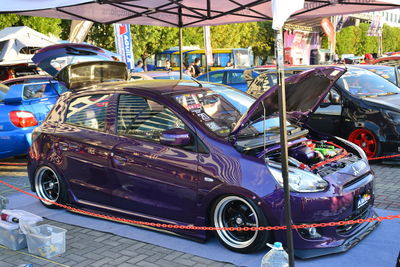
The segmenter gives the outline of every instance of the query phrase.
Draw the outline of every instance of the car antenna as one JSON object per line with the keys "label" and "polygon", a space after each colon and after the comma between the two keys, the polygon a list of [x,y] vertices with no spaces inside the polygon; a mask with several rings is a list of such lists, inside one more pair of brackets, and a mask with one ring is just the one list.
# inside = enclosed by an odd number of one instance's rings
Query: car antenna
{"label": "car antenna", "polygon": [[192,79],[191,77],[192,81],[196,82],[198,84],[200,88],[203,88],[203,85],[197,80],[192,77]]}

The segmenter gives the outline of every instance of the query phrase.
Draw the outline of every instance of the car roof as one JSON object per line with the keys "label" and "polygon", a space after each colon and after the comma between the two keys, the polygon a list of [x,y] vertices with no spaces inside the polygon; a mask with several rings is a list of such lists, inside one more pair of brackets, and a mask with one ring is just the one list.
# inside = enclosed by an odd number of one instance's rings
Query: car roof
{"label": "car roof", "polygon": [[133,90],[142,91],[148,92],[153,94],[164,95],[170,94],[191,92],[198,91],[202,91],[208,88],[221,87],[225,87],[227,86],[212,83],[202,82],[201,83],[204,87],[200,87],[200,83],[199,82],[187,80],[141,80],[139,81],[131,81],[109,82],[103,83],[88,87],[80,88],[76,92],[91,91],[96,91],[94,92],[102,91],[119,90]]}

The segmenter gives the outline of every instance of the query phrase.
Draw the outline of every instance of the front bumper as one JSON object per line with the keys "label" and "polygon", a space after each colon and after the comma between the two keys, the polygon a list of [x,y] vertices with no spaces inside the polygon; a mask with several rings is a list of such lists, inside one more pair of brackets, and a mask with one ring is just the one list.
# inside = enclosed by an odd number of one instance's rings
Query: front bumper
{"label": "front bumper", "polygon": [[[325,248],[311,249],[295,249],[294,252],[295,256],[299,258],[304,259],[322,256],[332,254],[344,252],[348,250],[356,245],[375,229],[380,223],[380,221],[374,221],[370,222],[366,222],[359,226],[354,234],[345,240],[342,245],[334,247]],[[373,212],[373,218],[377,217],[376,212]]]}

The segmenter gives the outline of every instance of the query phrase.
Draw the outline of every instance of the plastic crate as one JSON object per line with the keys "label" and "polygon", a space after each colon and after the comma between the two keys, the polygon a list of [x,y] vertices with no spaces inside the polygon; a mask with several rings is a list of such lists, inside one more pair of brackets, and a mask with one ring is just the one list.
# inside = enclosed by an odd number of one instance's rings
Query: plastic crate
{"label": "plastic crate", "polygon": [[24,234],[20,231],[19,226],[18,224],[14,223],[12,223],[0,220],[0,244],[5,246],[13,250],[17,250],[25,248],[27,245],[26,239]]}
{"label": "plastic crate", "polygon": [[65,252],[66,246],[66,234],[67,230],[57,227],[45,224],[43,225],[32,227],[32,231],[26,234],[28,249],[29,253],[41,256],[47,258],[51,258],[55,256],[59,255]]}

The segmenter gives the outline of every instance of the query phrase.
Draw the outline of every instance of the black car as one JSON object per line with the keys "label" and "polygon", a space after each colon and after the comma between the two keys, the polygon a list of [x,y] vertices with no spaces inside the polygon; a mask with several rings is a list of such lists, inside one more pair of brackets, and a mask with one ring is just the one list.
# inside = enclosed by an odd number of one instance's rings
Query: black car
{"label": "black car", "polygon": [[[400,153],[400,88],[386,79],[366,69],[355,66],[347,66],[347,71],[335,84],[320,106],[306,122],[307,126],[319,132],[339,136],[345,138],[361,147],[369,158],[373,158],[378,156],[391,155]],[[269,69],[255,70],[261,73],[258,77],[251,82],[247,92],[252,95],[258,96],[266,91],[271,87],[276,84],[276,69]],[[296,67],[288,67],[285,69],[286,77],[316,67],[308,66],[298,66]]]}

